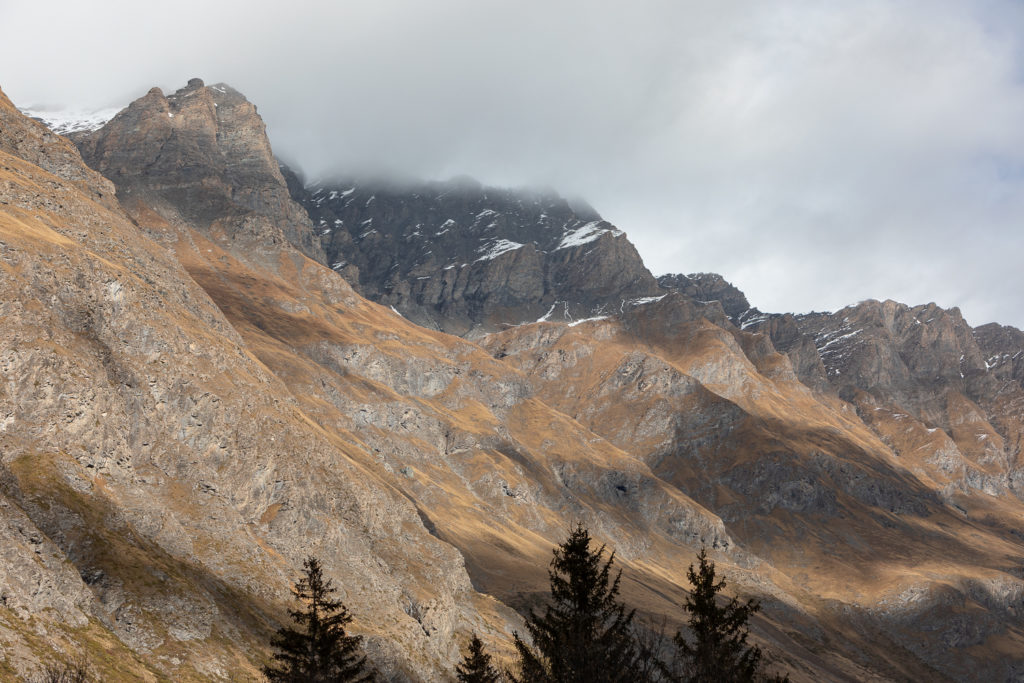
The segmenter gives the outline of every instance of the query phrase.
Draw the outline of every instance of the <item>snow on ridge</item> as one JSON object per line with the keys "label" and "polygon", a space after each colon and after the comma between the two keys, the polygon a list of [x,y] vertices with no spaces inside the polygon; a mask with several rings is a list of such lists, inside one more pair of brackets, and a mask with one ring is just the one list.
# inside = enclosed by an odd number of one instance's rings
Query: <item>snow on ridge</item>
{"label": "snow on ridge", "polygon": [[629,301],[630,305],[634,306],[638,306],[656,302],[660,301],[668,295],[666,294],[658,296],[642,297],[634,299]]}
{"label": "snow on ridge", "polygon": [[474,262],[494,259],[503,254],[521,248],[526,245],[505,239],[500,239],[495,242],[481,248],[477,251],[484,254]]}
{"label": "snow on ridge", "polygon": [[738,319],[740,322],[740,329],[745,330],[752,326],[768,320],[770,318],[770,314],[764,313],[759,311],[755,314],[751,314],[755,309],[750,308],[743,312]]}
{"label": "snow on ridge", "polygon": [[599,316],[588,318],[576,320],[568,323],[568,327],[574,327],[581,324],[595,321],[604,320],[609,318],[609,316],[605,315],[603,316]]}
{"label": "snow on ridge", "polygon": [[53,111],[27,108],[19,110],[28,117],[40,120],[52,131],[61,135],[66,135],[78,132],[93,131],[99,129],[115,116],[121,110],[116,108],[110,108],[99,110],[70,110]]}
{"label": "snow on ridge", "polygon": [[547,312],[542,316],[538,318],[536,322],[546,322],[550,320],[550,316],[554,311],[556,307],[558,302],[556,300],[551,306]]}
{"label": "snow on ridge", "polygon": [[[825,353],[829,348],[835,344],[860,334],[864,330],[860,329],[854,329],[853,331],[837,336],[838,332],[821,335],[814,340],[819,353]],[[839,331],[843,333],[846,328]],[[818,346],[819,342],[822,345]]]}
{"label": "snow on ridge", "polygon": [[576,247],[596,240],[606,233],[611,233],[616,236],[623,235],[621,231],[608,227],[602,227],[610,225],[604,221],[591,221],[574,230],[567,232],[555,250]]}

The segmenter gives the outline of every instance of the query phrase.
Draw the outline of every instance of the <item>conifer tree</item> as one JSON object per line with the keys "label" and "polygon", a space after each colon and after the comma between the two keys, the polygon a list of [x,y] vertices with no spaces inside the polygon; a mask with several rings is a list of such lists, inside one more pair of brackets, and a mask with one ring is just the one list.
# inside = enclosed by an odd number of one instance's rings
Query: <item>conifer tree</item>
{"label": "conifer tree", "polygon": [[[682,606],[689,614],[690,640],[678,631],[675,637],[682,674],[676,679],[690,683],[717,683],[721,681],[733,681],[739,683],[758,680],[762,654],[759,647],[747,645],[748,632],[747,623],[752,615],[759,611],[760,605],[755,599],[742,603],[734,598],[726,605],[719,607],[715,597],[726,585],[725,579],[716,582],[715,564],[707,559],[706,549],[702,548],[698,556],[698,569],[691,564],[688,570],[688,577],[693,587],[691,595]],[[789,680],[775,677],[769,680]]]}
{"label": "conifer tree", "polygon": [[491,656],[484,651],[483,643],[475,634],[470,643],[469,650],[461,664],[456,667],[457,680],[461,683],[497,683],[500,679],[498,671],[491,665]]}
{"label": "conifer tree", "polygon": [[602,683],[635,682],[636,650],[631,631],[633,615],[617,600],[621,573],[611,576],[614,552],[603,563],[604,545],[593,552],[589,549],[591,540],[588,530],[579,523],[566,541],[555,549],[549,572],[551,596],[541,615],[530,611],[525,623],[534,644],[529,646],[515,634],[515,643],[519,656],[520,671],[517,680],[522,683]]}
{"label": "conifer tree", "polygon": [[298,628],[282,627],[270,643],[278,651],[273,656],[276,664],[264,667],[263,673],[268,680],[295,683],[369,682],[375,680],[375,672],[368,668],[360,646],[362,637],[346,635],[345,626],[353,620],[343,603],[331,597],[336,591],[330,578],[325,580],[319,560],[311,556],[304,561],[304,575],[294,586],[293,593],[302,604],[301,609],[288,611]]}

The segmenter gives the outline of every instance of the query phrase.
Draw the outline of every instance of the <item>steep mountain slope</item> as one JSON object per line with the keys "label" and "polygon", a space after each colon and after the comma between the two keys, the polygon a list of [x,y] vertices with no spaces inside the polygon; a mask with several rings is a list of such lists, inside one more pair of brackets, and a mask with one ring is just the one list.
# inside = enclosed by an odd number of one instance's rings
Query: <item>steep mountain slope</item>
{"label": "steep mountain slope", "polygon": [[895,302],[868,301],[836,312],[785,317],[764,315],[744,326],[748,330],[764,330],[792,357],[805,359],[813,346],[820,361],[813,365],[795,361],[806,383],[833,392],[851,403],[869,426],[904,460],[936,482],[944,499],[966,511],[970,509],[969,498],[978,491],[990,496],[1022,498],[1021,442],[1024,425],[1024,392],[1018,360],[1024,356],[1024,333],[992,324],[972,331],[957,309],[946,311],[932,304],[912,308]]}
{"label": "steep mountain slope", "polygon": [[928,462],[944,453],[936,436],[923,456],[908,458],[888,432],[834,395],[816,394],[797,380],[788,360],[774,351],[765,336],[741,332],[723,319],[720,305],[701,305],[676,294],[628,310],[624,316],[576,326],[528,325],[493,335],[485,341],[495,355],[522,368],[538,385],[540,398],[643,460],[659,476],[719,515],[741,547],[763,557],[794,582],[785,586],[829,628],[845,635],[828,645],[856,660],[859,651],[887,652],[879,668],[891,677],[917,679],[940,672],[957,679],[1008,680],[1023,673],[1006,659],[1008,642],[1019,648],[1023,634],[1015,616],[1024,592],[1019,567],[1022,545],[1006,525],[1024,512],[1018,500],[971,493],[948,506],[948,477],[941,463]]}
{"label": "steep mountain slope", "polygon": [[[275,163],[256,109],[230,88],[193,82],[168,98],[154,89],[96,132],[75,135],[85,158],[117,185],[118,205],[106,180],[87,170],[69,145],[0,101],[0,202],[5,325],[0,347],[5,382],[0,400],[4,518],[10,546],[0,570],[5,663],[21,672],[50,647],[120,652],[104,662],[107,677],[223,678],[258,663],[302,556],[317,553],[341,585],[374,660],[395,680],[443,680],[472,630],[501,653],[521,621],[501,601],[522,608],[545,587],[550,549],[578,519],[618,552],[627,599],[648,615],[678,619],[686,566],[705,541],[734,589],[766,600],[755,633],[799,680],[1020,679],[1023,540],[1009,526],[1023,513],[1015,489],[1020,376],[1015,329],[966,327],[957,313],[870,302],[835,315],[773,316],[750,308],[744,295],[715,274],[651,278],[626,240],[589,209],[459,183],[400,189],[346,185],[307,196],[312,222],[287,194],[302,196],[300,183]],[[360,297],[338,274],[354,279],[365,293],[433,326],[475,336],[506,323],[548,319],[502,330],[474,343],[422,328]],[[456,261],[468,263],[460,287],[422,284]],[[349,220],[371,218],[381,243],[357,246]],[[541,264],[519,275],[517,258]],[[497,254],[500,239],[522,245]]]}
{"label": "steep mountain slope", "polygon": [[[978,619],[992,621],[984,610],[995,609],[994,624],[1008,619],[1019,591],[1013,536],[1005,530],[1021,512],[1016,502],[973,495],[1007,493],[1017,477],[1019,394],[1013,383],[993,384],[991,377],[962,380],[978,371],[981,352],[959,314],[928,308],[910,325],[923,325],[916,334],[892,330],[891,312],[870,311],[852,325],[845,313],[802,316],[763,314],[751,308],[744,294],[716,274],[663,275],[645,297],[619,297],[620,305],[591,311],[610,320],[594,325],[625,328],[628,334],[601,332],[588,344],[573,334],[571,348],[546,346],[562,332],[534,332],[531,325],[483,339],[497,356],[551,382],[539,396],[629,452],[643,455],[652,469],[731,523],[749,527],[743,544],[787,567],[771,546],[816,537],[818,578],[842,575],[841,567],[857,562],[866,547],[878,548],[887,571],[864,585],[846,584],[851,593],[875,594],[895,577],[912,584],[918,567],[958,547],[973,557],[962,566],[938,571],[923,580],[929,600],[973,602],[971,583],[977,576],[991,576],[1000,598],[986,601]],[[445,228],[472,221],[463,206],[465,194],[478,202],[497,192],[463,184],[396,190],[381,205],[396,209],[365,218],[380,197],[353,184],[316,190],[305,203],[327,236],[354,223],[366,226],[355,242],[399,227],[412,255],[454,252]],[[562,372],[559,363],[577,364],[582,347],[584,356],[608,354],[602,363],[588,359],[592,373],[660,376],[673,400],[640,395],[599,385],[597,376]],[[413,272],[385,256],[377,267],[391,276],[387,290],[367,290],[367,296],[387,302],[391,292],[433,286],[426,270]],[[509,247],[534,240],[536,218],[523,212],[503,211],[503,225],[489,224]],[[992,330],[990,360],[1010,363],[1024,356],[1013,332]],[[669,454],[694,453],[695,441],[731,455],[693,463],[662,468]],[[957,539],[965,530],[961,514],[984,520],[986,542],[967,551]],[[965,657],[940,646],[925,651],[949,671],[958,670]],[[928,533],[885,517],[909,514],[927,519]],[[855,519],[836,531],[820,532],[820,516]],[[868,339],[852,375],[842,369],[850,350]],[[726,361],[738,351],[755,370],[755,380]],[[795,512],[786,523],[756,519],[780,507]],[[345,230],[337,243],[341,255],[362,253]],[[694,398],[693,381],[716,397],[708,407]],[[693,353],[695,346],[703,363],[679,363],[671,358]],[[533,319],[522,312],[508,312],[505,323],[523,323]],[[996,678],[1007,673],[998,655],[989,670]],[[971,645],[999,640],[990,627]],[[785,391],[763,389],[765,379],[785,382]],[[451,307],[437,306],[431,324],[448,315]],[[720,399],[731,401],[732,418],[722,417]],[[639,326],[639,311],[658,311]],[[811,591],[818,596],[833,590],[819,583]],[[347,210],[344,219],[322,206]],[[700,333],[687,328],[698,320],[703,321]],[[665,290],[683,293],[683,298],[665,297]],[[448,192],[459,196],[460,202],[447,202]],[[959,374],[959,387],[946,386]],[[443,229],[422,232],[423,224]],[[806,561],[792,569],[803,573]],[[754,334],[740,334],[734,324]]]}
{"label": "steep mountain slope", "polygon": [[[471,589],[463,555],[476,585],[504,597],[526,599],[544,585],[547,556],[571,520],[582,519],[617,548],[630,573],[629,594],[652,611],[673,612],[681,579],[679,556],[702,537],[726,550],[733,546],[719,519],[652,475],[647,467],[537,400],[522,375],[471,344],[420,328],[354,294],[342,279],[267,232],[278,216],[233,207],[212,183],[202,190],[208,206],[226,206],[228,214],[189,221],[169,197],[188,197],[193,177],[209,177],[208,168],[171,164],[160,173],[119,165],[132,222],[71,193],[49,220],[62,236],[63,265],[10,225],[4,243],[22,253],[2,300],[29,307],[34,316],[13,317],[4,350],[23,350],[5,369],[12,387],[47,387],[37,402],[6,395],[5,493],[75,570],[83,614],[135,652],[139,669],[180,679],[226,676],[238,661],[251,668],[273,621],[281,617],[287,581],[305,553],[317,553],[341,584],[376,663],[398,679],[444,677],[470,631],[482,632],[500,652],[518,619],[507,608]],[[166,106],[151,93],[96,134],[135,148],[135,136],[150,137]],[[53,198],[35,183],[46,174],[10,156],[15,174],[2,197],[10,220]],[[23,636],[15,641],[27,652],[11,666],[23,670],[39,647]],[[38,367],[49,348],[72,360]],[[75,427],[52,432],[39,427],[65,418]],[[198,128],[219,127],[218,106]],[[16,565],[5,580],[16,587],[21,576]],[[84,176],[109,192],[103,180],[83,170]],[[71,634],[66,649],[83,647]],[[20,128],[40,131],[25,119]],[[66,305],[47,305],[54,295]]]}
{"label": "steep mountain slope", "polygon": [[625,235],[587,206],[573,205],[553,192],[536,190],[511,191],[485,187],[468,179],[408,186],[355,182],[320,184],[307,190],[295,179],[291,184],[293,195],[310,212],[331,267],[342,272],[365,297],[394,308],[418,324],[456,334],[469,335],[540,318],[566,320],[590,317],[615,310],[627,299],[659,294],[660,288]]}
{"label": "steep mountain slope", "polygon": [[[22,673],[49,650],[84,651],[106,680],[219,679],[254,668],[265,648],[266,633],[281,615],[295,569],[306,554],[317,553],[349,589],[346,598],[358,615],[373,615],[372,625],[360,620],[356,630],[371,632],[370,651],[383,669],[435,677],[456,653],[451,637],[433,648],[402,602],[410,592],[429,591],[448,606],[449,627],[485,630],[481,620],[506,625],[509,613],[473,592],[458,553],[429,535],[409,499],[363,464],[362,445],[324,430],[305,414],[284,383],[253,355],[222,312],[165,248],[146,238],[120,211],[97,202],[111,195],[109,182],[84,167],[71,144],[16,113],[5,98],[0,98],[0,138],[3,331],[0,343],[4,382],[0,399],[2,500],[8,538],[0,578],[6,668]],[[58,174],[47,172],[24,157],[44,162]],[[340,282],[339,299],[354,295]],[[413,565],[397,560],[408,555],[420,560]]]}

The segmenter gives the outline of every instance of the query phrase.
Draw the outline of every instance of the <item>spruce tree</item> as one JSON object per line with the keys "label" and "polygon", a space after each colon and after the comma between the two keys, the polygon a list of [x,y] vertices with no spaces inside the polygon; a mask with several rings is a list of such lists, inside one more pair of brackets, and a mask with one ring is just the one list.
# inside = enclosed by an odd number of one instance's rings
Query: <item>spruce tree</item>
{"label": "spruce tree", "polygon": [[469,650],[461,664],[456,667],[457,680],[461,683],[497,683],[500,679],[499,674],[491,663],[491,656],[484,651],[483,644],[475,634],[470,643]]}
{"label": "spruce tree", "polygon": [[288,611],[298,628],[282,627],[270,643],[278,651],[273,656],[276,664],[264,667],[263,673],[269,680],[291,683],[330,683],[375,681],[375,672],[367,667],[366,660],[361,651],[361,636],[348,636],[344,627],[353,620],[343,603],[331,597],[336,591],[330,578],[325,580],[319,560],[310,556],[304,562],[304,575],[294,586],[293,593],[302,604],[301,609]]}
{"label": "spruce tree", "polygon": [[611,576],[614,552],[602,563],[605,545],[591,552],[589,532],[579,523],[566,541],[555,549],[549,572],[551,599],[540,616],[531,609],[526,620],[526,627],[533,641],[532,648],[515,634],[515,643],[519,656],[520,671],[517,680],[523,683],[602,683],[635,682],[636,650],[631,631],[633,611],[627,613],[624,605],[617,600],[621,573]]}
{"label": "spruce tree", "polygon": [[739,683],[757,680],[762,653],[759,647],[747,645],[748,632],[747,623],[750,617],[760,609],[760,604],[754,599],[741,604],[735,597],[726,605],[719,607],[715,597],[726,585],[725,580],[716,582],[715,564],[707,559],[706,549],[702,548],[698,556],[699,567],[695,570],[692,563],[688,570],[688,578],[693,587],[691,595],[682,606],[689,614],[690,640],[677,631],[675,640],[683,674],[677,679],[689,683],[717,683],[721,681],[733,681]]}

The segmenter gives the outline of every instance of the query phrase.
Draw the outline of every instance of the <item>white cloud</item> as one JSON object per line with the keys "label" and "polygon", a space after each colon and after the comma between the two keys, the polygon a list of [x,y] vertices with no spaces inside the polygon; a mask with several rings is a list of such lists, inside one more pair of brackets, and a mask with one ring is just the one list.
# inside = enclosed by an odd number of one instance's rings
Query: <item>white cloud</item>
{"label": "white cloud", "polygon": [[276,149],[315,174],[332,169],[388,171],[431,177],[468,173],[494,184],[544,183],[586,198],[632,237],[654,272],[716,270],[738,283],[756,305],[772,310],[836,308],[868,296],[961,306],[972,324],[994,319],[1024,327],[1024,306],[1016,294],[1024,284],[1015,256],[1024,246],[1023,10],[1015,1],[863,0],[856,3],[707,1],[610,3],[469,1],[333,3],[178,2],[172,8],[119,1],[102,4],[9,0],[0,7],[0,24],[15,27],[0,45],[1,85],[20,104],[51,100],[99,106],[140,95],[153,84],[172,90],[193,76],[230,82],[260,106]]}

